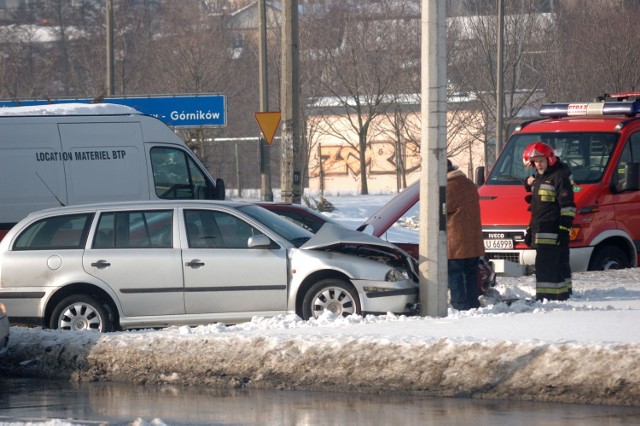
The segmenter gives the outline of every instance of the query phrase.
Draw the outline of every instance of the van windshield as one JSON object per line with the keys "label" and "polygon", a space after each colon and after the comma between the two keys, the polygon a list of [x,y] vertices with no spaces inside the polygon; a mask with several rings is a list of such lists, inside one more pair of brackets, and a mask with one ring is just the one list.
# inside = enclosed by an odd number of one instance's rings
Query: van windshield
{"label": "van windshield", "polygon": [[524,149],[533,142],[541,141],[553,147],[558,157],[571,168],[575,184],[591,184],[601,181],[619,137],[618,133],[594,133],[577,132],[573,133],[539,133],[517,134],[512,136],[499,157],[486,182],[492,185],[507,185],[522,184],[527,176],[531,175],[532,171],[524,166],[522,156]]}

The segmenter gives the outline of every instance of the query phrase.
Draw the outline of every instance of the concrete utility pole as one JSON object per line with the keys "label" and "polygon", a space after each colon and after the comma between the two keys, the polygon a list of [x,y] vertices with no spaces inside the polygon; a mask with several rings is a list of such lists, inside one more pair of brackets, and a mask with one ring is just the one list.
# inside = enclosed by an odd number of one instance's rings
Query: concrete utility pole
{"label": "concrete utility pole", "polygon": [[422,98],[421,113],[422,120],[421,141],[422,163],[421,163],[419,261],[421,316],[442,317],[447,316],[448,292],[446,215],[446,90],[447,86],[446,67],[447,63],[445,38],[446,30],[446,0],[422,0],[421,79],[421,94]]}
{"label": "concrete utility pole", "polygon": [[497,25],[497,41],[496,68],[497,72],[496,91],[496,136],[495,159],[496,161],[503,146],[503,136],[504,98],[504,74],[503,70],[504,42],[504,4],[503,0],[497,0]]}
{"label": "concrete utility pole", "polygon": [[108,97],[114,95],[114,46],[113,9],[112,0],[106,0],[106,79],[105,83],[106,85],[105,90]]}
{"label": "concrete utility pole", "polygon": [[[267,45],[267,35],[266,0],[258,0],[258,10],[260,18],[259,23],[260,40],[259,53],[259,74],[260,112],[268,112],[269,107],[268,100]],[[261,201],[273,201],[273,194],[271,184],[270,145],[268,145],[264,137],[260,137],[258,143],[260,162],[261,188]]]}
{"label": "concrete utility pole", "polygon": [[299,100],[300,96],[299,83],[299,53],[298,20],[298,0],[282,0],[282,42],[281,49],[282,53],[281,98],[281,147],[282,152],[281,167],[281,199],[285,202],[300,203],[302,191],[302,177],[300,167],[300,115]]}

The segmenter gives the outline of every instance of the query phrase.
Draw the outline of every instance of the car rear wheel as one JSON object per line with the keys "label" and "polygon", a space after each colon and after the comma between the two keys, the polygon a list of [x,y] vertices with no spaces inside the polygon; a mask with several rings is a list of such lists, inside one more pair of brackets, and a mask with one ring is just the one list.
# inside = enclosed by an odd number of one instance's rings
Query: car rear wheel
{"label": "car rear wheel", "polygon": [[60,302],[54,310],[50,322],[50,328],[55,329],[78,331],[89,331],[108,332],[113,331],[114,327],[113,316],[108,306],[92,296],[80,294],[67,297]]}
{"label": "car rear wheel", "polygon": [[302,308],[303,314],[303,319],[317,318],[327,311],[334,313],[336,315],[345,317],[352,314],[361,314],[360,302],[357,293],[349,283],[340,279],[325,279],[319,281],[311,287],[305,295]]}

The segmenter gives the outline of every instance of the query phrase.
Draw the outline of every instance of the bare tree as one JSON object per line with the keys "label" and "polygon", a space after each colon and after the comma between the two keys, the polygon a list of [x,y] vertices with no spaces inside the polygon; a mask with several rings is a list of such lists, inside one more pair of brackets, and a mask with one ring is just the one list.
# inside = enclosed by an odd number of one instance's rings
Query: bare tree
{"label": "bare tree", "polygon": [[[392,106],[385,114],[389,127],[386,127],[382,130],[394,144],[394,155],[393,159],[396,169],[396,189],[398,192],[407,187],[406,175],[407,173],[406,165],[408,156],[413,156],[420,155],[420,134],[421,116],[419,108],[420,97],[417,93],[416,95],[395,96]],[[400,100],[407,97],[411,100],[408,104]]]}
{"label": "bare tree", "polygon": [[89,6],[83,7],[72,7],[70,2],[58,0],[38,3],[32,2],[22,4],[15,12],[14,17],[16,24],[2,27],[2,44],[0,48],[6,58],[11,58],[10,63],[3,64],[3,91],[6,90],[5,96],[13,98],[39,97],[50,98],[65,96],[80,96],[86,94],[86,76],[78,65],[77,47],[83,43],[90,44],[87,33],[81,30],[81,24],[90,19],[95,9]]}
{"label": "bare tree", "polygon": [[300,78],[301,108],[301,136],[302,146],[300,150],[302,163],[299,167],[307,172],[303,176],[303,188],[310,177],[312,170],[308,169],[311,162],[315,157],[318,165],[319,183],[320,191],[324,192],[324,175],[322,167],[322,147],[320,141],[323,134],[321,121],[317,119],[317,115],[322,113],[321,109],[313,107],[320,104],[324,94],[322,80],[323,66],[322,61],[324,49],[337,46],[340,40],[340,29],[333,21],[327,18],[328,8],[318,7],[314,12],[300,15],[299,35],[300,47],[300,65],[299,74]]}
{"label": "bare tree", "polygon": [[[420,36],[418,27],[406,26],[405,40],[416,41],[412,51],[404,52],[405,56],[398,55],[397,61],[403,64],[401,72],[397,74],[393,91],[392,105],[385,114],[388,125],[383,126],[382,130],[395,145],[395,161],[397,180],[397,189],[402,190],[407,184],[406,179],[407,173],[412,171],[407,163],[410,158],[420,156],[421,117],[420,54],[418,43]],[[457,85],[454,80],[447,87],[447,155],[456,156],[462,153],[469,158],[469,168],[473,168],[475,153],[474,146],[484,143],[485,127],[475,96]],[[452,68],[453,58],[457,57],[458,40],[453,37],[448,37],[448,66]]]}
{"label": "bare tree", "polygon": [[20,99],[43,96],[50,92],[48,87],[53,67],[52,63],[47,57],[48,48],[40,41],[38,28],[30,25],[14,25],[0,28],[0,96],[6,99]]}
{"label": "bare tree", "polygon": [[393,143],[394,157],[387,160],[395,166],[397,191],[401,190],[407,186],[407,174],[409,170],[408,160],[412,158],[419,158],[421,145],[420,140],[421,115],[420,111],[421,95],[421,70],[420,66],[421,48],[420,44],[421,36],[420,16],[416,1],[404,0],[402,6],[403,14],[412,21],[399,22],[394,28],[395,35],[390,39],[391,43],[389,47],[395,56],[393,60],[398,66],[393,70],[395,74],[390,90],[389,107],[383,114],[384,120],[380,123],[379,130]]}
{"label": "bare tree", "polygon": [[[235,161],[231,161],[235,155],[234,145],[229,143],[209,143],[216,138],[259,134],[252,113],[258,110],[257,67],[257,55],[253,44],[248,42],[234,48],[233,34],[228,25],[229,15],[224,13],[207,14],[199,1],[175,2],[170,9],[162,10],[162,15],[158,17],[162,27],[161,37],[156,37],[152,46],[147,53],[151,59],[150,69],[158,71],[146,75],[147,89],[154,93],[198,94],[203,93],[223,93],[227,100],[227,128],[195,129],[181,132],[182,136],[211,170],[213,174],[230,182],[235,181]],[[244,157],[242,164],[256,164],[255,151],[244,149],[240,152]],[[247,183],[256,185],[257,180]],[[252,172],[257,168],[249,167]],[[251,177],[259,177],[251,173]]]}
{"label": "bare tree", "polygon": [[[405,20],[406,9],[396,9],[398,2],[383,1],[356,8],[345,7],[335,9],[333,14],[327,15],[326,28],[337,28],[341,35],[338,46],[329,44],[318,51],[318,65],[322,67],[321,87],[325,95],[332,98],[336,104],[336,110],[341,116],[339,120],[327,115],[323,123],[328,132],[353,147],[358,157],[361,194],[368,194],[367,173],[367,152],[369,145],[368,138],[372,123],[390,107],[389,95],[394,87],[395,78],[401,70],[402,64],[398,62],[398,55],[407,48],[404,27],[413,22]],[[350,134],[346,134],[342,125],[346,121]]]}
{"label": "bare tree", "polygon": [[[164,8],[160,5],[154,8],[149,0],[117,0],[115,4],[114,14],[115,18],[115,73],[115,94],[127,95],[150,93],[148,85],[148,75],[151,64],[151,56],[149,52],[153,46],[157,35],[161,30],[159,16],[163,15]],[[100,42],[106,44],[106,31],[100,31]],[[104,9],[99,18],[104,20]]]}
{"label": "bare tree", "polygon": [[73,50],[70,45],[72,42],[73,32],[72,25],[75,9],[71,7],[70,3],[62,0],[52,0],[51,2],[47,2],[42,5],[41,16],[53,25],[51,27],[57,36],[55,43],[57,48],[51,52],[51,59],[56,62],[56,66],[59,70],[56,74],[59,78],[60,87],[63,92],[62,96],[69,96],[77,90],[80,77],[76,72],[74,64]]}
{"label": "bare tree", "polygon": [[[543,95],[542,91],[544,79],[544,72],[538,65],[540,56],[545,54],[547,50],[548,33],[552,23],[550,15],[538,13],[537,4],[522,0],[506,0],[506,5],[503,70],[504,82],[505,128],[520,120],[519,116],[530,108],[537,105]],[[496,63],[497,21],[496,16],[478,15],[458,17],[450,20],[448,31],[451,45],[455,47],[450,53],[450,79],[461,91],[470,93],[478,103],[482,119],[486,124],[485,133],[483,137],[485,145],[491,138],[496,120]]]}
{"label": "bare tree", "polygon": [[[1,46],[6,51],[15,48],[16,52],[10,55],[14,58],[25,58],[14,63],[14,68],[26,67],[15,75],[25,84],[29,80],[24,77],[32,73],[41,76],[38,81],[31,84],[33,95],[20,94],[16,97],[38,96],[47,98],[66,97],[88,97],[99,98],[104,96],[105,74],[105,12],[98,2],[82,2],[74,3],[64,0],[55,0],[38,3],[30,2],[16,11],[16,20],[23,22],[36,22],[40,25],[23,25],[2,28],[5,33],[13,32],[13,42]],[[155,3],[137,0],[116,0],[115,5],[115,25],[116,29],[115,48],[119,93],[145,93],[144,81],[148,52],[147,46],[157,28],[153,23]]]}
{"label": "bare tree", "polygon": [[555,31],[550,39],[548,61],[544,61],[547,99],[554,101],[587,101],[604,94],[638,90],[640,86],[640,56],[635,53],[640,43],[640,32],[636,31],[640,15],[640,6],[637,1],[611,0],[599,0],[586,2],[575,2],[565,1],[557,3]]}

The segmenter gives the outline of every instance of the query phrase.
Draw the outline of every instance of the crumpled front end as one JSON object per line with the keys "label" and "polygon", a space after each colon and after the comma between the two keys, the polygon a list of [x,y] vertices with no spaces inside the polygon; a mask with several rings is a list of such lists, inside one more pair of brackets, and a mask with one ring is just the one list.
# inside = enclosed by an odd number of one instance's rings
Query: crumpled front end
{"label": "crumpled front end", "polygon": [[320,251],[340,253],[382,263],[400,270],[407,277],[418,280],[418,268],[416,260],[409,254],[395,245],[376,237],[367,234],[331,224],[327,222],[311,239],[301,246],[301,249],[311,249]]}
{"label": "crumpled front end", "polygon": [[[374,246],[356,246],[348,244],[343,244],[324,249],[326,252],[343,254],[358,257],[363,264],[362,275],[358,275],[351,279],[361,297],[362,310],[364,314],[384,314],[391,312],[398,314],[415,314],[417,309],[419,288],[418,276],[414,259],[398,250],[390,250]],[[375,263],[376,268],[381,267],[379,274],[383,279],[370,279],[358,277],[368,277],[373,267],[368,263]]]}
{"label": "crumpled front end", "polygon": [[358,292],[363,314],[383,314],[390,313],[410,315],[418,313],[419,288],[417,262],[408,254],[394,245],[377,238],[356,231],[325,225],[317,235],[299,249],[291,262],[298,277],[308,277],[316,274],[332,272],[341,274],[351,282]]}

